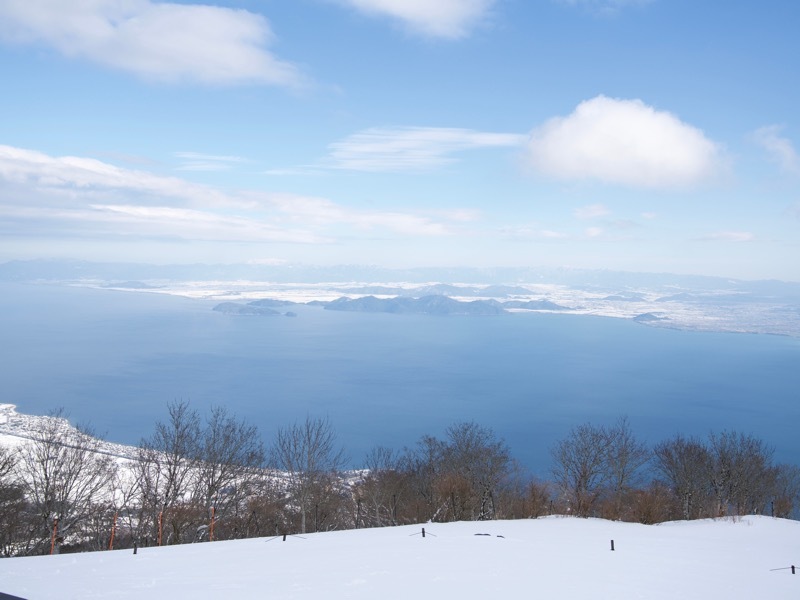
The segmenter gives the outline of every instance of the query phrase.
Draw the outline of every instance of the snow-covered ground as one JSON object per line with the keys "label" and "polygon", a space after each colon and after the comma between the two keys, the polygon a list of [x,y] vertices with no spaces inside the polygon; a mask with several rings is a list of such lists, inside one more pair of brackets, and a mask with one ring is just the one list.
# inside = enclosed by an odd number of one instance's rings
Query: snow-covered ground
{"label": "snow-covered ground", "polygon": [[[669,523],[652,526],[566,517],[550,517],[534,520],[450,523],[325,533],[282,538],[267,538],[141,549],[65,555],[0,559],[0,592],[30,599],[124,598],[153,600],[183,598],[283,598],[287,599],[402,598],[462,599],[492,597],[709,599],[800,598],[800,573],[792,575],[790,565],[800,566],[800,522],[753,516],[743,518]],[[41,418],[18,414],[12,405],[0,405],[0,444],[22,444]],[[129,453],[124,446],[110,445],[102,450],[122,457]]]}
{"label": "snow-covered ground", "polygon": [[0,592],[33,599],[123,598],[155,600],[230,598],[332,599],[455,598],[460,600],[492,598],[741,599],[787,599],[800,597],[800,573],[793,575],[787,567],[800,562],[800,523],[763,517],[672,523],[653,526],[566,517],[550,517],[534,520],[425,524],[426,537],[417,526],[312,534],[301,537],[267,538],[156,548],[144,548],[71,555],[0,559]]}

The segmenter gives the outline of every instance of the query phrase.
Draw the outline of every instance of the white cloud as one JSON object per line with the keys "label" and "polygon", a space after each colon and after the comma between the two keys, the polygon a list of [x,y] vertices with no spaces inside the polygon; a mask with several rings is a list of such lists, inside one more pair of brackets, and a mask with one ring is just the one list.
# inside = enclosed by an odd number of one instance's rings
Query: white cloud
{"label": "white cloud", "polygon": [[[264,196],[265,202],[294,222],[324,226],[334,224],[347,224],[359,230],[370,230],[381,228],[395,233],[415,235],[449,235],[451,230],[446,221],[436,221],[427,216],[390,211],[359,211],[346,208],[325,198],[302,196],[287,194],[272,194]],[[458,222],[458,211],[448,221]]]}
{"label": "white cloud", "polygon": [[96,221],[103,221],[126,234],[134,233],[154,237],[168,237],[196,241],[277,242],[305,243],[310,244],[327,242],[332,240],[305,229],[293,229],[279,226],[262,219],[217,214],[213,212],[190,209],[160,206],[156,207],[133,205],[91,205],[91,209],[97,213],[91,217]]}
{"label": "white cloud", "polygon": [[716,232],[697,238],[701,241],[706,241],[739,242],[748,242],[755,241],[755,236],[752,232],[732,231],[725,231],[723,232]]}
{"label": "white cloud", "polygon": [[54,157],[36,151],[0,145],[0,180],[26,186],[37,190],[63,195],[78,192],[86,198],[98,193],[103,194],[123,193],[136,194],[142,202],[149,198],[155,202],[166,197],[186,203],[198,203],[209,205],[241,206],[243,202],[212,188],[195,184],[179,178],[158,176],[146,171],[125,169],[91,158],[66,156]]}
{"label": "white cloud", "polygon": [[780,126],[772,125],[760,128],[754,132],[753,137],[756,142],[767,151],[770,155],[781,167],[785,171],[796,174],[800,174],[800,156],[789,139],[780,135],[782,129]]}
{"label": "white cloud", "polygon": [[221,171],[230,170],[234,165],[246,162],[244,158],[233,156],[211,155],[193,152],[177,152],[173,155],[182,160],[182,164],[176,169],[186,171]]}
{"label": "white cloud", "polygon": [[371,230],[377,228],[383,228],[399,234],[418,236],[437,236],[450,235],[453,231],[444,223],[434,221],[428,217],[405,213],[393,212],[354,214],[350,221],[357,227],[366,230]]}
{"label": "white cloud", "polygon": [[501,235],[512,239],[529,240],[555,240],[568,238],[567,234],[553,230],[541,229],[534,225],[516,225],[503,227],[498,230]]}
{"label": "white cloud", "polygon": [[585,230],[586,237],[593,239],[601,237],[604,233],[603,229],[599,227],[590,227]]}
{"label": "white cloud", "polygon": [[440,215],[449,220],[455,222],[460,222],[464,223],[469,222],[474,222],[480,220],[482,213],[481,211],[474,209],[456,209],[452,210],[437,210],[436,214]]}
{"label": "white cloud", "polygon": [[662,188],[691,185],[710,179],[722,169],[721,151],[717,145],[705,137],[702,131],[684,123],[670,113],[656,110],[639,100],[612,99],[601,95],[581,103],[570,116],[553,118],[531,132],[528,157],[531,166],[544,175],[562,179],[594,179],[608,183],[647,188]]}
{"label": "white cloud", "polygon": [[448,164],[454,161],[452,154],[463,151],[489,147],[511,147],[523,144],[526,137],[516,134],[492,133],[456,128],[433,128],[412,127],[408,128],[372,128],[357,133],[330,145],[329,165],[334,168],[364,171],[421,171]]}
{"label": "white cloud", "polygon": [[495,0],[339,0],[339,3],[352,7],[366,14],[390,17],[399,21],[411,30],[428,36],[455,39],[466,36],[472,28],[486,17]]}
{"label": "white cloud", "polygon": [[267,19],[245,10],[195,4],[158,3],[147,0],[78,0],[71,2],[60,0],[4,0],[0,5],[0,38],[13,43],[45,43],[68,57],[88,60],[104,66],[129,72],[148,79],[173,82],[184,81],[225,85],[251,83],[296,87],[302,84],[302,78],[295,66],[278,59],[266,49],[273,38]]}
{"label": "white cloud", "polygon": [[549,230],[541,230],[538,232],[540,237],[547,239],[563,239],[567,237],[567,234],[560,232]]}
{"label": "white cloud", "polygon": [[3,232],[19,236],[37,236],[50,231],[61,235],[136,236],[210,241],[328,243],[338,235],[356,236],[368,230],[408,236],[449,236],[454,227],[469,217],[470,212],[454,210],[436,216],[396,211],[366,211],[351,209],[321,197],[241,191],[229,193],[174,177],[165,177],[139,170],[128,170],[94,159],[78,157],[55,157],[39,152],[0,145],[0,213]]}
{"label": "white cloud", "polygon": [[605,206],[601,204],[594,204],[574,209],[573,213],[575,217],[582,220],[599,218],[610,214],[610,210]]}

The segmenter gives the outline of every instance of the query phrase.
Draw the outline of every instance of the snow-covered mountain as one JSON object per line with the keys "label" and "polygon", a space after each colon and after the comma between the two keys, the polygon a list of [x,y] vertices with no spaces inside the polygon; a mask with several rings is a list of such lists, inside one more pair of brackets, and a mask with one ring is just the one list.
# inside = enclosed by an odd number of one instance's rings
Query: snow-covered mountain
{"label": "snow-covered mountain", "polygon": [[[49,416],[41,416],[18,413],[14,404],[0,404],[0,446],[15,446],[33,437],[37,431],[43,431],[42,423],[47,420],[57,419],[65,429],[73,427],[66,418]],[[109,442],[98,437],[99,443],[99,450],[103,453],[122,458],[136,458],[136,447]]]}

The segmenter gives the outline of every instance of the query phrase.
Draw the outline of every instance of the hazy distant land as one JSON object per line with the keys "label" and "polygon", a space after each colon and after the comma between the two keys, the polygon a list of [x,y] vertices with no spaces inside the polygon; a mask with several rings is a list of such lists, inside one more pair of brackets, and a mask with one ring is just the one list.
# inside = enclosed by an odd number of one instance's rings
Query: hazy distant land
{"label": "hazy distant land", "polygon": [[479,269],[475,268],[394,270],[365,266],[326,267],[257,265],[157,265],[115,264],[67,261],[16,261],[0,264],[0,281],[43,282],[218,300],[218,311],[233,315],[266,316],[286,313],[290,304],[325,304],[327,309],[366,312],[489,315],[518,311],[560,312],[631,319],[649,326],[702,331],[764,333],[800,337],[800,283],[775,281],[748,281],[699,276],[562,269]]}

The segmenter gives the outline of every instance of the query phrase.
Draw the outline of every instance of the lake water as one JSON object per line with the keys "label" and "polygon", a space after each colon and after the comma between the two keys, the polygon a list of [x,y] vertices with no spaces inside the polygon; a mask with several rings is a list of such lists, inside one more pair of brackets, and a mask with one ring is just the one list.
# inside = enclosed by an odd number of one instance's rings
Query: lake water
{"label": "lake water", "polygon": [[4,354],[0,366],[0,402],[16,404],[20,412],[38,414],[63,406],[75,422],[88,422],[112,441],[135,444],[166,416],[166,404],[177,399],[189,400],[199,411],[219,403],[260,428],[268,444],[277,429],[309,416],[329,416],[355,467],[370,447],[379,444],[400,449],[414,444],[424,433],[438,436],[452,422],[472,420],[491,428],[508,442],[515,457],[534,472],[547,475],[550,446],[579,423],[607,424],[626,414],[636,434],[651,443],[678,433],[705,436],[710,430],[735,429],[756,435],[774,446],[777,460],[800,464],[800,340],[786,337],[692,332],[652,328],[621,319],[551,314],[518,314],[494,317],[447,317],[336,312],[314,307],[292,307],[297,317],[236,317],[212,312],[213,302],[140,293],[0,283],[0,338]]}

